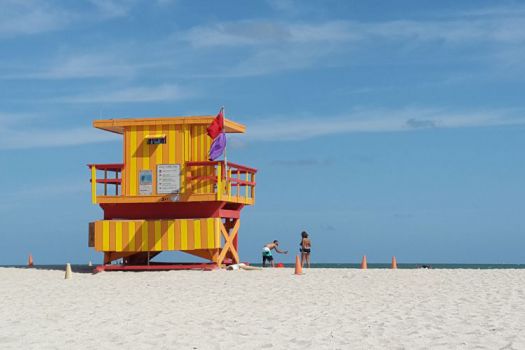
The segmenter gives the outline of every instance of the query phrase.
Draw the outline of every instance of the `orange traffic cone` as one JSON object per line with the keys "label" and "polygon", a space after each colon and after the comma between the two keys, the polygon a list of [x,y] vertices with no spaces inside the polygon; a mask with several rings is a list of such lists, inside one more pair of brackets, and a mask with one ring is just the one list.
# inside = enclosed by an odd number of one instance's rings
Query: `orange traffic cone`
{"label": "orange traffic cone", "polygon": [[28,267],[34,267],[33,259],[31,254],[29,254],[28,263]]}
{"label": "orange traffic cone", "polygon": [[295,275],[301,275],[302,273],[302,267],[299,256],[297,255],[296,254],[295,271]]}
{"label": "orange traffic cone", "polygon": [[362,259],[361,265],[361,269],[367,269],[367,259],[365,254]]}
{"label": "orange traffic cone", "polygon": [[393,269],[397,269],[397,263],[396,258],[394,255],[392,258],[391,268]]}

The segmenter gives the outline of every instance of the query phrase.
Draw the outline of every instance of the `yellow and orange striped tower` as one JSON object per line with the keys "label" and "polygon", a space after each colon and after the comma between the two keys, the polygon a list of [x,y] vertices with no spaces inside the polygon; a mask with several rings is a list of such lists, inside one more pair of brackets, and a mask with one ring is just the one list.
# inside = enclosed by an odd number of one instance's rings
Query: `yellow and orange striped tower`
{"label": "yellow and orange striped tower", "polygon": [[[212,141],[206,130],[215,116],[96,120],[93,124],[96,128],[123,135],[123,163],[113,164],[90,164],[91,174],[92,202],[99,205],[104,211],[104,219],[89,224],[89,246],[104,253],[104,264],[123,258],[124,265],[147,265],[152,258],[163,251],[180,251],[206,259],[220,266],[225,262],[239,263],[238,246],[238,235],[240,223],[240,213],[244,206],[255,204],[255,179],[256,169],[227,161],[208,161],[208,151]],[[245,126],[224,118],[224,129],[226,133],[244,133]]]}

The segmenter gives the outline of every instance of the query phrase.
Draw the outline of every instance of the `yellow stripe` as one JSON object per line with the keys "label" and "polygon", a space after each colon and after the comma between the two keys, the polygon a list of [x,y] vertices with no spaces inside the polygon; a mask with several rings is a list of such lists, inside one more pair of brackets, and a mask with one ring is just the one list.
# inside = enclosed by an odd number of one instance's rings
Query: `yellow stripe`
{"label": "yellow stripe", "polygon": [[175,163],[175,144],[176,140],[175,131],[175,126],[171,125],[169,129],[168,134],[168,157],[170,165]]}
{"label": "yellow stripe", "polygon": [[91,181],[92,199],[92,203],[95,204],[97,203],[97,192],[96,173],[96,167],[93,165],[91,168]]}
{"label": "yellow stripe", "polygon": [[155,251],[160,251],[162,250],[161,239],[161,222],[160,220],[156,220],[155,222],[154,220],[154,235],[155,239],[154,248]]}
{"label": "yellow stripe", "polygon": [[129,249],[127,250],[131,251],[135,251],[135,229],[136,231],[135,225],[135,221],[130,221],[128,224],[128,229]]}
{"label": "yellow stripe", "polygon": [[170,220],[168,226],[168,250],[174,250],[175,247],[174,242],[175,233],[174,230],[174,221],[172,220]]}
{"label": "yellow stripe", "polygon": [[103,222],[102,220],[103,228],[103,251],[109,251],[109,242],[110,228],[110,224],[108,220],[104,220]]}
{"label": "yellow stripe", "polygon": [[197,151],[198,151],[197,146],[197,139],[196,132],[197,134],[197,129],[198,128],[194,127],[192,129],[192,159],[193,161],[197,161],[198,160]]}
{"label": "yellow stripe", "polygon": [[217,200],[221,200],[222,196],[222,171],[221,167],[222,167],[221,163],[218,163],[217,166]]}
{"label": "yellow stripe", "polygon": [[190,160],[190,133],[189,129],[187,125],[184,125],[184,162],[189,162]]}
{"label": "yellow stripe", "polygon": [[122,223],[121,221],[117,221],[116,224],[116,233],[115,231],[116,239],[116,251],[120,252],[120,251],[124,250],[122,248],[122,238],[123,240],[122,233]]}
{"label": "yellow stripe", "polygon": [[193,220],[194,230],[194,248],[197,249],[201,249],[202,245],[201,244],[201,228],[200,221],[198,218],[197,220]]}
{"label": "yellow stripe", "polygon": [[145,141],[144,135],[149,131],[145,128],[144,128],[140,142],[141,142],[143,147],[142,152],[143,169],[146,170],[150,170],[150,160],[149,155],[150,145],[146,144],[148,143],[143,141]]}
{"label": "yellow stripe", "polygon": [[220,248],[220,235],[221,237],[220,231],[221,219],[215,218],[215,230],[214,234],[215,238],[215,248]]}
{"label": "yellow stripe", "polygon": [[136,157],[137,157],[136,153],[137,149],[137,136],[136,127],[132,125],[130,133],[130,149],[127,151],[131,154],[130,169],[130,173],[128,176],[130,183],[130,187],[129,191],[130,195],[137,195],[137,164],[136,166],[137,161]]}
{"label": "yellow stripe", "polygon": [[[185,165],[184,166],[185,162],[190,161],[190,137],[189,130],[187,125],[183,125],[183,140],[184,148],[182,164],[183,164],[183,178],[187,177],[186,176],[187,169]],[[184,185],[183,190],[185,193],[187,187],[189,188],[190,186],[189,181],[184,180],[185,186]]]}
{"label": "yellow stripe", "polygon": [[207,137],[205,133],[205,128],[203,125],[200,129],[200,133],[199,135],[201,150],[200,159],[198,160],[203,161],[207,160],[206,159],[205,141],[205,137]]}
{"label": "yellow stripe", "polygon": [[[163,144],[160,144],[156,146],[156,164],[162,164],[163,152]],[[157,127],[157,131],[160,133],[164,132],[163,131],[162,126],[160,125],[158,126]]]}
{"label": "yellow stripe", "polygon": [[180,231],[181,237],[181,250],[187,250],[188,246],[188,242],[187,235],[188,232],[187,227],[187,221],[186,219],[182,219],[181,222],[181,233]]}
{"label": "yellow stripe", "polygon": [[141,227],[142,239],[141,251],[148,251],[148,221],[144,220]]}
{"label": "yellow stripe", "polygon": [[207,247],[208,249],[216,247],[214,245],[214,220],[213,218],[209,218],[206,220],[207,230]]}

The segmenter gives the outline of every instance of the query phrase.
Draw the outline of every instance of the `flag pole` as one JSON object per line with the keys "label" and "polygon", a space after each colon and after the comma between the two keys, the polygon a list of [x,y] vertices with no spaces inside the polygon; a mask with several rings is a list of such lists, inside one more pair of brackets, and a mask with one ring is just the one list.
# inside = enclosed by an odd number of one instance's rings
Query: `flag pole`
{"label": "flag pole", "polygon": [[[228,177],[228,173],[227,171],[228,167],[227,166],[227,142],[226,140],[224,151],[224,163],[226,179]],[[221,108],[222,109],[223,117],[223,122],[225,118],[225,109],[223,105]],[[223,124],[223,133],[225,134],[225,127]],[[225,136],[227,135],[223,135]]]}

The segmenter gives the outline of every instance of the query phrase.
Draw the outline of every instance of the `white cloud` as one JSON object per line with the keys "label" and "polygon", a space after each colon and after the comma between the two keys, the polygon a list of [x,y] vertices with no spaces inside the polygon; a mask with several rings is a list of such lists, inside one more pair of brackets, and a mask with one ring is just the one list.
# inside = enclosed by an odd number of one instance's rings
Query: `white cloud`
{"label": "white cloud", "polygon": [[362,110],[354,110],[345,115],[312,117],[306,116],[259,119],[254,122],[247,122],[248,134],[243,137],[249,140],[269,141],[274,140],[301,140],[330,135],[351,133],[392,132],[402,132],[433,128],[460,128],[517,125],[525,124],[525,111],[503,111],[467,112],[461,113],[447,110],[411,108],[397,110],[380,109]]}
{"label": "white cloud", "polygon": [[351,32],[350,22],[336,21],[331,21],[323,23],[313,24],[288,23],[275,21],[249,20],[250,21],[227,22],[222,22],[211,25],[201,26],[196,26],[185,32],[179,34],[179,38],[190,43],[193,47],[205,47],[252,46],[271,45],[287,43],[303,43],[312,44],[312,42],[340,42],[360,38]]}
{"label": "white cloud", "polygon": [[[305,69],[325,65],[348,65],[351,57],[359,61],[360,53],[372,52],[377,47],[394,47],[399,48],[393,53],[396,57],[409,55],[412,60],[421,55],[428,58],[430,44],[437,44],[430,47],[437,53],[447,51],[449,60],[473,59],[484,60],[488,64],[493,64],[492,59],[494,52],[504,53],[510,50],[515,53],[517,47],[521,47],[525,41],[525,31],[521,30],[525,25],[525,7],[518,7],[514,15],[502,15],[502,9],[486,9],[483,16],[461,13],[449,13],[445,16],[420,19],[386,20],[382,21],[332,20],[320,22],[307,22],[272,20],[246,20],[199,25],[175,35],[178,41],[189,44],[190,48],[200,50],[214,50],[216,56],[227,52],[237,58],[215,74],[202,74],[202,76],[233,77],[262,75],[287,70]],[[502,54],[499,58],[509,57],[515,61],[511,54]],[[513,6],[508,6],[508,13],[512,12]],[[523,61],[524,57],[521,54],[518,60]],[[219,60],[215,67],[222,65]]]}
{"label": "white cloud", "polygon": [[118,77],[132,77],[136,72],[137,66],[129,63],[123,58],[119,58],[112,54],[103,53],[101,54],[76,54],[64,57],[57,58],[54,63],[40,71],[17,76],[20,78],[45,79],[62,79],[85,78]]}
{"label": "white cloud", "polygon": [[443,40],[450,43],[475,41],[486,42],[509,42],[517,43],[525,41],[525,33],[522,29],[525,25],[525,13],[510,18],[497,16],[491,16],[487,18],[451,17],[442,19],[404,20],[395,20],[371,22],[357,21],[328,21],[316,23],[296,23],[262,20],[248,20],[233,22],[221,22],[210,25],[198,26],[180,34],[180,38],[195,47],[262,46],[295,43],[302,43],[308,45],[319,43],[339,43],[374,39],[427,41],[434,40]]}
{"label": "white cloud", "polygon": [[188,89],[183,89],[177,85],[167,84],[158,86],[152,87],[131,87],[115,91],[109,91],[102,93],[88,94],[60,99],[59,101],[64,102],[97,103],[117,103],[148,102],[171,101],[183,99],[192,96]]}
{"label": "white cloud", "polygon": [[89,0],[90,3],[94,5],[100,17],[104,19],[108,19],[127,16],[134,5],[137,2],[133,0]]}
{"label": "white cloud", "polygon": [[68,11],[56,7],[45,1],[28,0],[24,1],[12,0],[4,0],[1,5],[0,18],[0,36],[12,36],[22,34],[27,35],[56,30],[63,27],[71,22],[73,15]]}
{"label": "white cloud", "polygon": [[132,0],[90,0],[91,7],[83,10],[75,9],[68,7],[73,3],[61,2],[63,3],[46,0],[2,0],[0,15],[0,37],[10,37],[20,35],[27,35],[43,33],[62,29],[79,22],[108,20],[119,17],[127,16],[137,1]]}
{"label": "white cloud", "polygon": [[102,132],[91,127],[81,127],[66,129],[43,129],[12,127],[13,128],[0,129],[0,149],[27,149],[49,147],[58,147],[116,141],[121,139],[121,136],[107,132]]}

